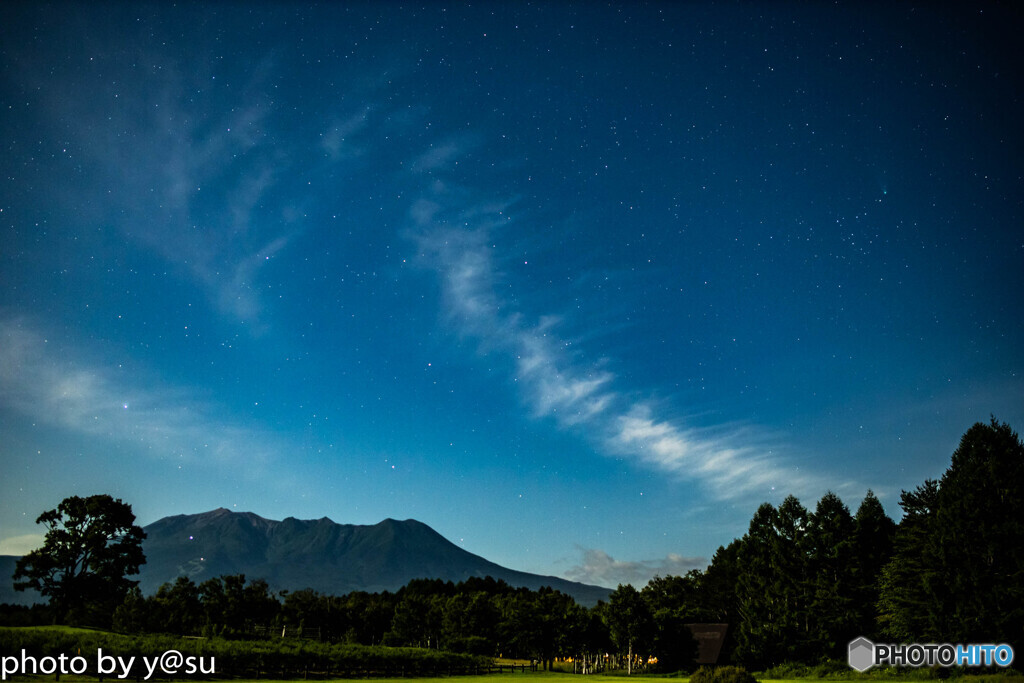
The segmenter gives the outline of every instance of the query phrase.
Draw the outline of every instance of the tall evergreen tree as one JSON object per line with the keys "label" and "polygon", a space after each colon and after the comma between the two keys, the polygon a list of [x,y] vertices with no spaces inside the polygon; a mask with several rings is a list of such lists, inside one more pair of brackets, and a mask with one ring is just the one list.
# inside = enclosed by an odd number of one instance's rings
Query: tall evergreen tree
{"label": "tall evergreen tree", "polygon": [[699,606],[698,611],[699,621],[704,622],[728,624],[728,630],[719,659],[723,661],[732,661],[740,617],[738,594],[739,579],[742,569],[739,558],[742,540],[735,539],[726,546],[719,547],[700,580],[700,590],[697,597]]}
{"label": "tall evergreen tree", "polygon": [[930,480],[913,492],[903,492],[900,503],[906,513],[896,532],[894,556],[882,572],[879,603],[880,615],[887,637],[905,641],[1008,642],[1016,648],[1024,645],[1024,501],[1024,446],[1012,428],[993,419],[990,424],[976,423],[964,434],[940,483]]}
{"label": "tall evergreen tree", "polygon": [[790,495],[779,505],[772,548],[772,589],[779,602],[776,625],[779,636],[779,651],[775,657],[779,660],[802,660],[810,655],[809,648],[812,642],[809,631],[811,618],[810,612],[813,599],[813,591],[810,583],[809,546],[808,534],[810,523],[808,512],[795,496]]}
{"label": "tall evergreen tree", "polygon": [[741,570],[739,556],[742,543],[740,539],[735,539],[726,546],[720,546],[713,556],[708,568],[702,574],[699,585],[700,589],[697,596],[698,604],[698,620],[708,622],[736,624],[739,617],[739,610],[737,602],[737,587]]}
{"label": "tall evergreen tree", "polygon": [[887,516],[881,503],[871,490],[869,489],[854,518],[855,564],[855,604],[857,611],[857,634],[876,640],[880,635],[877,612],[877,605],[879,598],[879,584],[883,567],[887,564],[892,555],[896,524]]}
{"label": "tall evergreen tree", "polygon": [[844,654],[847,643],[857,635],[857,613],[854,570],[855,552],[854,521],[848,509],[838,496],[830,491],[821,498],[810,520],[808,539],[809,546],[810,584],[813,591],[810,607],[810,625],[809,636],[818,655],[839,659]]}
{"label": "tall evergreen tree", "polygon": [[752,518],[747,532],[741,540],[738,554],[739,572],[736,589],[739,621],[736,636],[735,658],[748,667],[760,668],[775,662],[781,647],[781,639],[777,630],[780,606],[776,596],[774,572],[775,566],[774,545],[778,514],[774,506],[766,502],[759,507]]}
{"label": "tall evergreen tree", "polygon": [[878,616],[880,629],[885,637],[894,642],[942,642],[941,628],[935,617],[934,595],[943,590],[935,543],[935,521],[938,498],[938,483],[930,478],[913,491],[901,491],[900,504],[904,515],[896,531],[892,558],[883,568],[879,582]]}
{"label": "tall evergreen tree", "polygon": [[993,418],[990,424],[976,423],[965,433],[939,486],[935,529],[938,560],[946,581],[946,587],[937,603],[945,637],[957,642],[1008,642],[1017,647],[1024,645],[1024,557],[1024,448],[1018,436],[1007,424],[998,422]]}

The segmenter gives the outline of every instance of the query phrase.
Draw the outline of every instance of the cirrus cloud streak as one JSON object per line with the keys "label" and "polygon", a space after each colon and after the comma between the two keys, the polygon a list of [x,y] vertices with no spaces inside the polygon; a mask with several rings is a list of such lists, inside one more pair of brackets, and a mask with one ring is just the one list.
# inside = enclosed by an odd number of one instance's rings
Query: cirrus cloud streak
{"label": "cirrus cloud streak", "polygon": [[524,312],[498,294],[506,278],[493,236],[502,229],[504,205],[467,202],[436,182],[432,198],[418,201],[409,212],[422,258],[440,279],[446,319],[459,334],[476,340],[482,354],[499,353],[514,361],[514,382],[520,387],[529,410],[534,418],[553,418],[561,428],[581,431],[605,455],[630,459],[642,465],[682,479],[700,482],[715,499],[773,495],[776,489],[801,494],[825,490],[821,478],[799,471],[777,455],[771,439],[755,427],[730,425],[690,426],[674,418],[657,416],[653,399],[638,397],[635,391],[615,387],[621,383],[614,373],[570,350],[571,342],[558,334],[559,316],[543,315],[531,324]]}

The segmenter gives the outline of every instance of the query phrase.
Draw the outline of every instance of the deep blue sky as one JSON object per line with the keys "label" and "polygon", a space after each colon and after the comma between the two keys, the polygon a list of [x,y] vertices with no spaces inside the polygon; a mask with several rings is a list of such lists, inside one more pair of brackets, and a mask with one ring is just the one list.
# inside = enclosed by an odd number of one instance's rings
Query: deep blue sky
{"label": "deep blue sky", "polygon": [[0,7],[0,552],[24,552],[39,540],[34,518],[69,494],[110,493],[132,504],[140,522],[224,506],[273,518],[326,516],[347,524],[416,517],[467,549],[510,567],[611,585],[704,566],[716,547],[742,534],[757,505],[795,492],[809,508],[830,488],[854,510],[870,487],[898,519],[898,492],[941,474],[963,431],[992,414],[1020,430],[1024,424],[1024,190],[1019,13],[1009,5],[639,4],[391,4],[55,5],[9,2]]}

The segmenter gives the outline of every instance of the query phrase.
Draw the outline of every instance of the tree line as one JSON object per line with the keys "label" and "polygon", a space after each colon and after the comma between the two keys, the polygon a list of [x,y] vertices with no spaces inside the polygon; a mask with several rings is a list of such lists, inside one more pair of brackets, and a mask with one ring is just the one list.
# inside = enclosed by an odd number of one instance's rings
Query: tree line
{"label": "tree line", "polygon": [[538,661],[548,664],[562,657],[591,658],[615,649],[599,611],[584,609],[567,595],[552,589],[515,588],[500,579],[473,578],[457,583],[435,579],[416,579],[395,592],[353,592],[339,596],[321,594],[310,589],[272,593],[263,579],[247,581],[243,574],[212,578],[197,585],[185,576],[161,586],[155,594],[146,598],[134,588],[112,615],[112,627],[126,633],[167,632],[232,638],[273,637],[296,637],[369,646],[409,647]]}
{"label": "tree line", "polygon": [[664,604],[679,605],[689,620],[729,622],[732,630],[728,654],[731,661],[759,670],[787,662],[812,663],[827,659],[845,660],[847,644],[857,636],[890,643],[1009,643],[1017,652],[1024,642],[1024,447],[1009,425],[992,419],[989,424],[977,423],[964,434],[943,476],[901,493],[899,504],[904,514],[898,525],[887,517],[878,499],[869,491],[854,514],[833,492],[826,493],[811,512],[791,495],[778,506],[763,503],[753,515],[746,535],[718,549],[707,569],[651,582],[666,584]]}
{"label": "tree line", "polygon": [[[718,549],[707,568],[678,576],[656,577],[640,590],[621,584],[606,601],[587,609],[557,590],[516,588],[490,578],[462,581],[416,580],[395,592],[323,595],[309,589],[274,594],[265,581],[237,575],[217,577],[197,584],[182,576],[146,598],[126,577],[137,558],[132,547],[142,541],[122,513],[117,527],[107,527],[106,556],[122,559],[90,579],[81,567],[102,566],[94,560],[72,563],[67,556],[73,539],[87,537],[80,523],[67,521],[89,506],[75,502],[39,518],[55,533],[55,542],[22,559],[15,577],[51,598],[51,617],[67,621],[87,615],[123,632],[242,637],[296,635],[330,642],[418,648],[550,662],[569,657],[590,671],[615,661],[628,668],[653,662],[665,672],[691,668],[696,650],[687,623],[725,623],[730,627],[721,660],[761,670],[787,662],[844,661],[847,644],[860,635],[878,642],[1024,643],[1024,446],[1009,425],[993,421],[973,425],[963,436],[944,475],[900,494],[901,522],[888,518],[878,498],[869,491],[854,513],[831,491],[810,510],[792,495],[776,506],[765,502],[755,511],[745,535]],[[106,496],[103,505],[125,505]]]}

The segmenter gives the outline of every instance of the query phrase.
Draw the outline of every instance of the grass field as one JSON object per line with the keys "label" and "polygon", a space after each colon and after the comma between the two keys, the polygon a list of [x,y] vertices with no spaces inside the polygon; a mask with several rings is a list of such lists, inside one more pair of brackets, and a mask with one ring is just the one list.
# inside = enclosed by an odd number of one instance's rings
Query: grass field
{"label": "grass field", "polygon": [[[528,682],[535,683],[581,683],[581,681],[620,678],[616,676],[607,676],[600,674],[584,677],[578,675],[553,672],[542,672],[532,673],[527,673],[454,676],[450,677],[402,678],[343,679],[332,679],[338,683],[356,680],[365,680],[374,683],[503,683]],[[296,680],[240,679],[231,679],[230,683],[296,683]],[[645,681],[660,680],[664,677],[633,675],[630,680]],[[676,677],[675,681],[686,683],[689,679]],[[62,675],[61,682],[72,680]]]}
{"label": "grass field", "polygon": [[[578,675],[555,672],[536,672],[538,673],[495,674],[484,676],[465,676],[430,678],[374,678],[372,683],[500,683],[504,681],[511,683],[518,681],[536,683],[580,683],[587,680],[596,681],[625,678],[631,680],[652,682],[667,680],[667,676],[635,674],[630,676],[616,674],[595,674],[584,677]],[[1024,677],[1003,675],[965,676],[948,680],[958,680],[967,683],[1007,683],[1011,681],[1019,681]],[[827,678],[771,679],[757,676],[759,681],[769,681],[773,683],[832,683],[845,679]],[[293,683],[295,682],[262,680],[231,681],[233,683]],[[890,678],[881,678],[863,679],[883,682],[890,681],[908,681],[905,677],[895,676]],[[689,679],[680,677],[669,679],[681,683],[688,683]]]}
{"label": "grass field", "polygon": [[[332,679],[340,683],[356,680],[365,680],[374,683],[550,683],[580,683],[585,680],[621,678],[620,676],[596,674],[586,678],[569,673],[551,672],[526,673],[455,676],[451,677],[346,679]],[[262,678],[260,679],[223,679],[235,683],[296,683],[296,679],[280,680]],[[59,683],[79,683],[94,682],[98,679],[93,676],[62,675]],[[32,676],[17,675],[7,678],[7,681],[54,681],[54,676],[38,675]],[[644,681],[654,681],[665,677],[634,675],[629,680]],[[106,676],[103,683],[112,683],[119,680],[115,677]],[[672,679],[685,683],[689,680],[683,678]],[[188,681],[190,677],[181,677],[175,680]],[[803,683],[814,683],[809,679],[804,679]],[[159,683],[164,683],[165,679],[161,679]]]}

